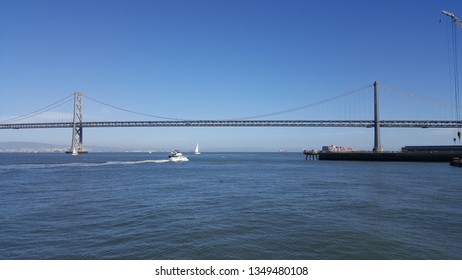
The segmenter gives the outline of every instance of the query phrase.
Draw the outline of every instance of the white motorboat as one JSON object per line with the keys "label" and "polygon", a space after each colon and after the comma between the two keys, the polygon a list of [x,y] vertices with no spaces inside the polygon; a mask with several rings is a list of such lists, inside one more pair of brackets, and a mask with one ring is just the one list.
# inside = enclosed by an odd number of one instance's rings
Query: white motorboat
{"label": "white motorboat", "polygon": [[168,156],[169,161],[174,162],[185,162],[190,160],[185,156],[178,150],[173,150],[169,153],[171,154]]}
{"label": "white motorboat", "polygon": [[198,143],[197,142],[195,150],[195,154],[198,155],[202,153],[200,152]]}

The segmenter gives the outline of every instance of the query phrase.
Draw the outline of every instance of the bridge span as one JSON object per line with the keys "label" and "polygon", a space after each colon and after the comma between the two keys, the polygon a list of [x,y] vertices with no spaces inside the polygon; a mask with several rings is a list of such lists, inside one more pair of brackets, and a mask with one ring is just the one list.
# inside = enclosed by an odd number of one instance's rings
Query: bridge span
{"label": "bridge span", "polygon": [[[85,152],[83,148],[83,128],[138,127],[355,127],[374,128],[374,152],[379,152],[383,151],[380,138],[380,128],[452,128],[461,129],[462,125],[461,119],[455,120],[381,120],[379,112],[379,104],[378,81],[373,84],[374,88],[374,115],[373,119],[365,120],[255,120],[256,117],[243,118],[239,119],[209,120],[190,120],[174,119],[137,113],[122,108],[116,107],[94,100],[99,103],[108,106],[124,111],[152,117],[160,118],[165,120],[149,121],[99,121],[87,122],[83,121],[83,94],[79,92],[74,93],[74,110],[72,122],[44,122],[22,123],[10,123],[0,122],[0,129],[34,129],[57,128],[72,128],[72,143],[70,151],[74,154]],[[16,121],[37,114],[28,114],[12,120]],[[257,118],[261,118],[269,115],[262,115]],[[47,106],[48,110],[55,107]],[[337,99],[338,97],[327,99],[330,100]],[[315,104],[321,104],[324,102],[319,102]],[[458,134],[460,140],[460,129]],[[295,109],[305,108],[306,106]],[[284,113],[289,111],[281,111]]]}
{"label": "bridge span", "polygon": [[[377,124],[374,120],[180,120],[176,121],[114,121],[92,122],[81,122],[76,125],[81,128],[99,128],[122,127],[359,127],[372,128]],[[458,128],[462,126],[462,121],[446,120],[381,120],[379,123],[380,127],[389,128]],[[72,122],[58,122],[54,123],[28,123],[6,124],[0,124],[0,129],[32,129],[55,128],[73,128],[75,124]]]}

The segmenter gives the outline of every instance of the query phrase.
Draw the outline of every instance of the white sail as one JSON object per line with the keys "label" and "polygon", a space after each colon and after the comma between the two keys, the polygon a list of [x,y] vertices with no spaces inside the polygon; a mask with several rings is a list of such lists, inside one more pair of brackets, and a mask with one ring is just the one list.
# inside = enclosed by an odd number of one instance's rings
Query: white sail
{"label": "white sail", "polygon": [[197,155],[202,154],[200,152],[198,143],[197,142],[195,150],[195,154]]}

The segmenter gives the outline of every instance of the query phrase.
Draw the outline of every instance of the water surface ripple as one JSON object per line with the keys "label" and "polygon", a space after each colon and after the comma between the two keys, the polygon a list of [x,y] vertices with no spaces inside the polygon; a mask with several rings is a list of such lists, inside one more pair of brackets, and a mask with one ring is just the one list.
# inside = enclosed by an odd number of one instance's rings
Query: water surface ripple
{"label": "water surface ripple", "polygon": [[191,161],[184,163],[171,163],[165,160],[166,154],[121,153],[105,154],[94,153],[75,157],[61,154],[0,154],[0,259],[462,259],[462,197],[461,170],[442,163],[345,162],[305,161],[303,155],[294,153],[205,153],[199,156],[187,154]]}

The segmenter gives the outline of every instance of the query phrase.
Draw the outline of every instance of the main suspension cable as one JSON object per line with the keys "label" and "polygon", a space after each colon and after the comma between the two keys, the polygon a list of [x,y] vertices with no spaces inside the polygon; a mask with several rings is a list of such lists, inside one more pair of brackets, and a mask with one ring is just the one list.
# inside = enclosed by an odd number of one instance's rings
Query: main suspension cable
{"label": "main suspension cable", "polygon": [[86,99],[88,99],[105,106],[122,111],[138,115],[145,116],[153,118],[163,119],[168,120],[185,120],[183,119],[182,119],[167,117],[152,115],[134,111],[122,108],[117,106],[111,105],[107,103],[100,101],[97,100],[86,95]]}
{"label": "main suspension cable", "polygon": [[364,90],[373,86],[374,85],[367,85],[362,87],[346,93],[338,95],[334,97],[324,100],[309,104],[293,108],[275,112],[258,115],[251,116],[239,118],[234,118],[237,120],[245,120],[254,119],[273,116],[285,114],[294,112],[306,109],[317,106],[334,101],[347,96],[352,95],[356,93]]}
{"label": "main suspension cable", "polygon": [[67,103],[73,100],[73,94],[72,94],[54,103],[47,106],[34,111],[30,113],[26,114],[16,117],[4,120],[1,120],[0,123],[6,123],[13,122],[33,117],[49,111]]}

